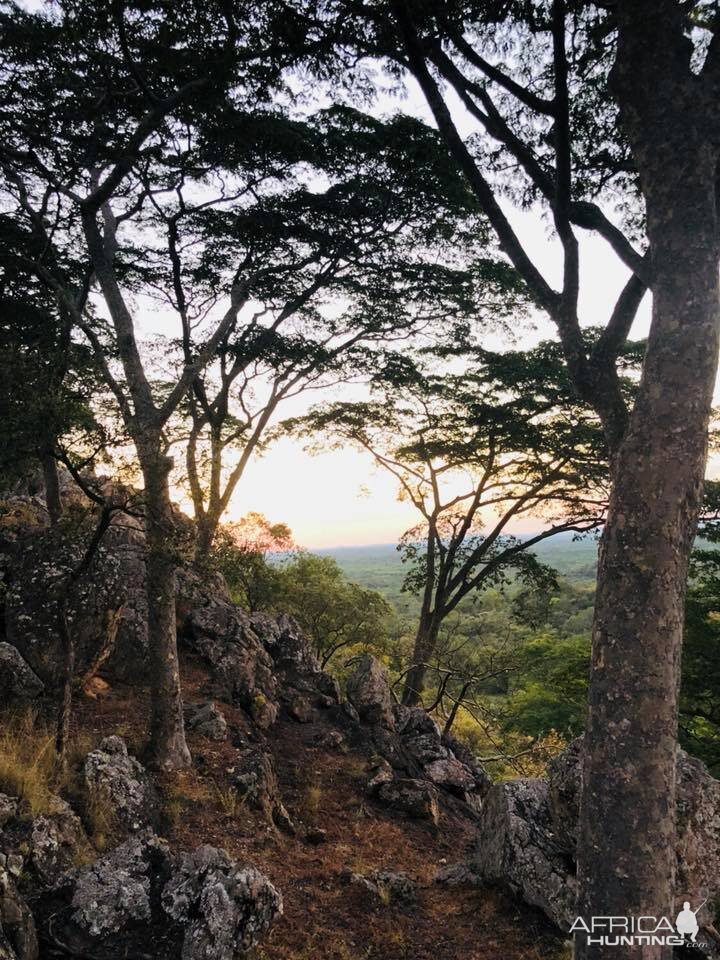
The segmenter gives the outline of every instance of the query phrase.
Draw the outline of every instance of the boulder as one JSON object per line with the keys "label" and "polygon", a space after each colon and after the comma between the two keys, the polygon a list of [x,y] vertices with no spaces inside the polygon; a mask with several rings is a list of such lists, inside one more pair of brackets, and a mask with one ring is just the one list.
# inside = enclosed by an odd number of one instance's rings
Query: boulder
{"label": "boulder", "polygon": [[[70,877],[70,916],[64,923],[65,943],[81,952],[86,951],[94,956],[112,957],[132,954],[132,945],[137,945],[137,937],[162,921],[157,906],[163,889],[171,874],[172,860],[167,844],[147,830],[123,843],[110,853]],[[151,943],[149,938],[142,948],[149,950]]]}
{"label": "boulder", "polygon": [[200,705],[185,705],[184,712],[186,728],[212,741],[220,742],[227,739],[227,723],[224,716],[213,701]]}
{"label": "boulder", "polygon": [[28,702],[38,697],[44,691],[44,684],[25,660],[17,648],[6,642],[0,642],[0,700],[3,704]]}
{"label": "boulder", "polygon": [[252,629],[249,618],[244,612],[230,603],[218,599],[212,603],[190,611],[185,619],[182,634],[185,644],[207,661],[211,668],[217,694],[221,699],[236,703],[248,712],[257,725],[265,729],[273,724],[278,714],[278,685],[274,673],[272,659]]}
{"label": "boulder", "polygon": [[83,775],[90,807],[107,811],[114,827],[131,832],[136,831],[149,824],[154,818],[158,805],[158,798],[153,785],[142,765],[128,754],[127,746],[121,737],[111,736],[104,739],[98,748],[87,755],[83,767]]}
{"label": "boulder", "polygon": [[39,949],[34,919],[27,905],[18,892],[12,879],[5,869],[0,868],[0,960],[39,960]]}
{"label": "boulder", "polygon": [[238,960],[254,947],[283,909],[280,894],[264,876],[251,866],[243,866],[232,860],[225,851],[204,845],[192,852],[173,855],[165,842],[146,830],[128,839],[111,853],[65,877],[64,883],[54,891],[53,897],[41,900],[43,936],[54,943],[61,942],[68,955],[92,957],[96,960],[114,960],[118,957],[152,957],[158,960]]}
{"label": "boulder", "polygon": [[367,792],[371,795],[375,795],[379,789],[381,785],[391,782],[394,778],[394,771],[390,764],[383,758],[377,758],[370,763],[369,770],[372,775],[366,786]]}
{"label": "boulder", "polygon": [[282,914],[282,897],[264,875],[251,866],[240,866],[223,851],[210,846],[202,846],[196,850],[182,855],[162,893],[162,909],[183,928],[181,960],[240,960],[251,948],[255,947],[277,917]]}
{"label": "boulder", "polygon": [[398,778],[381,782],[374,791],[375,798],[386,807],[415,819],[428,820],[435,824],[439,823],[439,809],[436,789],[426,781],[402,778]]}
{"label": "boulder", "polygon": [[377,869],[368,874],[353,873],[350,877],[350,882],[362,886],[386,906],[394,904],[409,905],[414,904],[417,899],[416,883],[403,873],[398,873]]}
{"label": "boulder", "polygon": [[[145,583],[145,538],[142,520],[118,513],[107,531],[89,570],[75,591],[68,610],[68,618],[76,644],[76,662],[78,673],[82,674],[106,647],[110,636],[108,616],[113,611],[120,611],[112,646],[105,650],[103,669],[109,676],[127,680],[141,679],[148,647]],[[60,531],[39,523],[23,525],[9,563],[5,611],[6,639],[17,648],[35,673],[50,690],[56,688],[62,675],[63,645],[57,630],[58,603],[64,581],[83,555],[86,544],[86,536],[70,539]]]}
{"label": "boulder", "polygon": [[80,820],[67,803],[59,797],[50,795],[46,811],[36,816],[31,816],[27,804],[18,799],[0,795],[0,865],[16,878],[22,875],[24,891],[37,891],[53,885],[68,870],[74,868],[78,858],[90,853],[90,844]]}
{"label": "boulder", "polygon": [[[530,779],[495,784],[487,795],[480,817],[477,847],[469,868],[484,880],[502,883],[527,902],[541,908],[562,930],[568,930],[575,916],[575,852],[577,843],[581,776],[582,739],[577,739],[548,763],[548,780]],[[711,904],[720,894],[720,781],[715,780],[700,761],[679,750],[677,757],[677,871],[675,903],[670,912],[687,900],[696,905],[708,898],[709,903],[698,912],[699,925],[709,928],[714,922]]]}
{"label": "boulder", "polygon": [[556,840],[549,802],[549,790],[547,782],[537,779],[519,779],[495,784],[487,794],[481,815],[472,869],[482,879],[505,886],[528,903],[539,908],[563,930],[568,932],[575,916],[575,868],[572,859],[567,856],[563,845]]}
{"label": "boulder", "polygon": [[[720,782],[711,776],[702,762],[679,749],[676,762],[677,794],[677,844],[676,903],[681,903],[686,899],[693,903],[701,903],[706,897],[711,901],[720,895]],[[574,858],[577,841],[581,780],[582,738],[577,738],[560,754],[548,763],[549,797],[553,828],[558,842]],[[710,912],[706,906],[697,917],[701,922],[710,920]]]}
{"label": "boulder", "polygon": [[253,807],[263,812],[267,820],[286,832],[293,833],[295,829],[291,818],[281,800],[279,787],[272,757],[268,752],[260,747],[251,747],[240,754],[237,764],[231,776],[231,782],[242,799],[246,800]]}
{"label": "boulder", "polygon": [[424,773],[431,782],[444,789],[464,799],[469,794],[475,789],[475,781],[471,773],[466,766],[455,758],[451,756],[435,760],[425,765]]}
{"label": "boulder", "polygon": [[370,655],[363,655],[359,659],[355,668],[347,682],[347,695],[362,721],[371,724],[378,724],[387,728],[393,728],[395,723],[391,688],[386,674],[379,662]]}
{"label": "boulder", "polygon": [[33,820],[28,845],[26,868],[32,870],[37,881],[42,886],[50,886],[57,882],[60,877],[77,863],[79,857],[89,854],[90,844],[80,819],[66,802],[58,797],[53,797],[48,810]]}

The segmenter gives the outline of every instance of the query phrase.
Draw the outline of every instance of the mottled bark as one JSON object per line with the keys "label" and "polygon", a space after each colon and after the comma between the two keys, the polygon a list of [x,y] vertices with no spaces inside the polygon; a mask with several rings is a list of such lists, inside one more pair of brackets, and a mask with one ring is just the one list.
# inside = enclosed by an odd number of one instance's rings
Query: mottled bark
{"label": "mottled bark", "polygon": [[439,633],[440,624],[431,614],[422,614],[414,643],[412,659],[412,664],[406,675],[403,689],[402,700],[403,705],[410,706],[415,706],[420,702],[427,672],[427,663],[435,652]]}
{"label": "mottled bark", "polygon": [[176,594],[175,559],[172,552],[174,527],[168,480],[172,462],[160,452],[159,438],[138,444],[145,487],[144,497],[147,546],[147,582],[151,696],[152,708],[149,753],[152,764],[160,769],[171,770],[190,766],[191,759],[185,738],[182,699],[177,646],[175,599]]}
{"label": "mottled bark", "polygon": [[56,460],[51,450],[45,448],[40,454],[39,458],[41,463],[45,493],[45,498],[50,522],[53,526],[62,516],[63,508],[60,490],[60,485]]}
{"label": "mottled bark", "polygon": [[[714,177],[716,156],[702,119],[701,104],[681,68],[687,57],[686,41],[669,16],[654,38],[639,4],[626,4],[614,85],[641,176],[653,262],[653,315],[639,394],[615,463],[614,485],[599,561],[579,844],[579,912],[584,916],[674,915],[675,819],[675,758],[677,734],[677,703],[687,567],[701,502],[709,415],[717,365],[719,312],[718,251]],[[617,948],[588,946],[584,936],[578,935],[574,954],[583,960],[618,957]],[[671,948],[643,946],[626,955],[647,960],[668,960]]]}

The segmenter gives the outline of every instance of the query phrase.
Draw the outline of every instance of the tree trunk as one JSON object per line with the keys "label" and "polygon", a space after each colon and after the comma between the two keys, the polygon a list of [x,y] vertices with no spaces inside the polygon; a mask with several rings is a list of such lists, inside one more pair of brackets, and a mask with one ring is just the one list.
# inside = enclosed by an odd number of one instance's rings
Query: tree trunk
{"label": "tree trunk", "polygon": [[[709,415],[717,365],[718,337],[718,254],[712,179],[694,157],[663,171],[657,183],[644,179],[654,276],[652,322],[639,395],[615,463],[614,484],[599,559],[578,856],[579,913],[587,923],[592,916],[671,916],[674,920],[675,810],[675,767],[678,693],[687,566],[701,503]],[[575,957],[587,960],[618,956],[617,948],[587,944],[584,934],[576,934]],[[671,948],[645,946],[632,949],[632,957],[653,960],[670,958]]]}
{"label": "tree trunk", "polygon": [[203,566],[207,564],[219,520],[208,511],[207,511],[196,519],[196,527],[197,531],[194,552],[194,562],[199,566]]}
{"label": "tree trunk", "polygon": [[159,444],[153,443],[140,454],[145,487],[145,510],[146,514],[148,623],[151,667],[150,672],[152,707],[149,750],[151,762],[159,769],[172,770],[187,767],[192,763],[185,739],[182,700],[177,647],[175,599],[175,561],[172,550],[173,519],[169,493],[168,476],[172,465],[170,459],[158,452]]}
{"label": "tree trunk", "polygon": [[426,664],[435,651],[439,630],[439,625],[432,616],[423,614],[420,621],[414,644],[412,664],[406,675],[402,697],[402,704],[406,706],[415,706],[419,704],[422,696],[427,668]]}
{"label": "tree trunk", "polygon": [[40,459],[44,483],[46,504],[51,525],[56,524],[62,515],[63,510],[60,492],[60,486],[56,460],[51,450],[45,449],[40,452]]}
{"label": "tree trunk", "polygon": [[57,757],[61,767],[65,767],[67,763],[67,748],[69,743],[72,709],[72,701],[76,654],[76,647],[74,635],[69,626],[67,610],[68,604],[66,596],[59,601],[58,608],[58,632],[62,642],[64,654],[63,663],[63,675],[60,693],[56,726],[56,736],[55,745]]}

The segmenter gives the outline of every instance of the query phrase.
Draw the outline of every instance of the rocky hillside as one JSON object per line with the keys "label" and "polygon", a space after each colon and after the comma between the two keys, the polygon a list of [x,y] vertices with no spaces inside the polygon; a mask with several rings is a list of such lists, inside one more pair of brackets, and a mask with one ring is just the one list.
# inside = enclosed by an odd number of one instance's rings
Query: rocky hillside
{"label": "rocky hillside", "polygon": [[[304,636],[290,618],[247,614],[232,604],[222,582],[178,567],[177,603],[186,717],[194,769],[177,775],[153,776],[141,762],[150,713],[144,675],[147,632],[143,603],[143,534],[139,523],[115,523],[72,620],[80,640],[79,678],[70,768],[59,775],[48,762],[48,732],[62,653],[53,630],[53,588],[71,549],[41,522],[33,500],[18,502],[16,522],[5,527],[2,548],[5,595],[0,667],[0,960],[80,957],[89,960],[227,960],[253,955],[258,960],[537,960],[565,956],[564,935],[573,918],[579,743],[551,763],[549,778],[495,784],[463,744],[442,734],[425,710],[398,706],[381,666],[369,656],[357,659],[345,691],[319,667]],[[682,755],[678,765],[683,820],[677,853],[684,895],[694,903],[719,893],[720,787],[698,763]],[[708,905],[701,914],[707,932],[714,937],[713,915]]]}

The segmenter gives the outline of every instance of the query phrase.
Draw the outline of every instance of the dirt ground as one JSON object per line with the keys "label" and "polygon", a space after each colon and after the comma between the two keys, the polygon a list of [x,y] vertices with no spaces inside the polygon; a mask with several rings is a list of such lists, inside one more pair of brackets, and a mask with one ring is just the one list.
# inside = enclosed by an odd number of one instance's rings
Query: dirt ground
{"label": "dirt ground", "polygon": [[[316,743],[329,728],[323,720],[305,724],[280,719],[266,736],[274,757],[283,800],[298,828],[297,837],[280,833],[257,812],[239,803],[228,781],[237,753],[237,745],[259,738],[243,712],[220,703],[231,733],[223,744],[189,735],[195,769],[162,781],[166,836],[174,847],[187,850],[205,842],[224,848],[240,861],[248,861],[267,874],[282,893],[285,911],[255,954],[256,960],[561,960],[564,946],[543,916],[493,888],[450,888],[434,884],[433,877],[442,865],[459,861],[472,843],[473,823],[456,809],[443,808],[439,827],[395,816],[365,798],[368,756],[346,747],[326,749]],[[148,709],[146,694],[116,685],[102,698],[77,704],[75,727],[89,743],[114,732],[124,736],[133,751],[141,753]],[[417,883],[417,904],[385,903],[348,878],[351,873],[366,873],[376,868],[405,873]],[[183,681],[187,701],[208,699],[207,673],[197,661],[183,660]],[[327,834],[325,842],[315,846],[304,838],[308,827],[321,827]]]}

